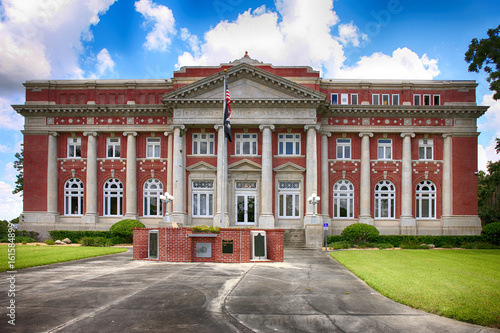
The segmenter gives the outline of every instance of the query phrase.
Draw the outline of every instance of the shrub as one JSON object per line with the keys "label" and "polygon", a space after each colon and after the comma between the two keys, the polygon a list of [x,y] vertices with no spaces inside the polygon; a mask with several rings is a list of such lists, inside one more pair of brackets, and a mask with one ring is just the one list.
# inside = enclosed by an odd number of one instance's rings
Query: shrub
{"label": "shrub", "polygon": [[50,240],[46,240],[45,243],[48,245],[55,245],[55,241],[51,239]]}
{"label": "shrub", "polygon": [[87,237],[98,237],[111,238],[114,236],[108,231],[91,231],[87,230],[79,231],[57,230],[53,230],[48,232],[53,240],[69,238],[74,242],[79,242],[82,238]]}
{"label": "shrub", "polygon": [[376,246],[375,247],[379,248],[380,249],[395,248],[394,247],[392,244],[388,243],[378,243],[374,245]]}
{"label": "shrub", "polygon": [[108,239],[110,240],[110,241],[112,245],[121,244],[129,243],[127,241],[127,239],[120,237],[113,237]]}
{"label": "shrub", "polygon": [[199,225],[197,226],[193,226],[192,228],[193,232],[198,233],[220,233],[220,227],[215,227],[212,225],[208,226],[204,225]]}
{"label": "shrub", "polygon": [[133,241],[133,228],[143,228],[146,226],[139,221],[131,219],[126,219],[118,222],[112,225],[110,229],[110,233],[115,237],[121,237],[127,240],[127,243],[132,243]]}
{"label": "shrub", "polygon": [[379,235],[379,231],[374,226],[362,223],[356,223],[345,228],[342,232],[342,238],[347,241],[350,241],[354,243],[360,243],[372,241],[376,241],[377,236]]}
{"label": "shrub", "polygon": [[89,246],[104,247],[108,247],[113,245],[110,239],[102,237],[85,237],[80,240],[80,244],[83,246]]}
{"label": "shrub", "polygon": [[402,249],[427,249],[431,248],[429,246],[424,244],[408,243],[399,244]]}
{"label": "shrub", "polygon": [[92,237],[84,237],[79,240],[81,241],[79,241],[82,246],[94,246],[94,238]]}
{"label": "shrub", "polygon": [[500,245],[500,222],[494,222],[496,223],[491,223],[484,226],[481,232],[481,235],[484,241],[495,245]]}
{"label": "shrub", "polygon": [[335,249],[349,249],[351,247],[350,243],[345,241],[340,241],[342,242],[336,242],[329,244],[328,243],[328,247]]}

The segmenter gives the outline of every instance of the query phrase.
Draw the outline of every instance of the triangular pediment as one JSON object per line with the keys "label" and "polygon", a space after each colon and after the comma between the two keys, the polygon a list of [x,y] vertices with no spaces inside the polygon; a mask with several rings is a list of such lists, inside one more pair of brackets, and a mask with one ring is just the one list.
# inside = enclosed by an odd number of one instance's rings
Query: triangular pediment
{"label": "triangular pediment", "polygon": [[164,103],[193,101],[204,102],[222,103],[224,95],[224,74],[228,79],[228,84],[232,102],[237,103],[243,101],[269,101],[278,100],[291,101],[295,100],[299,101],[320,102],[326,100],[326,95],[320,92],[264,70],[247,63],[241,63],[229,69],[199,80],[163,95]]}
{"label": "triangular pediment", "polygon": [[306,169],[298,165],[291,162],[287,162],[273,169],[276,172],[305,172],[306,170]]}
{"label": "triangular pediment", "polygon": [[246,172],[261,172],[261,165],[257,163],[247,159],[243,159],[228,166],[229,171],[233,172],[237,171]]}
{"label": "triangular pediment", "polygon": [[197,172],[212,171],[216,171],[217,169],[216,167],[206,162],[202,161],[199,162],[194,164],[188,167],[186,167],[186,170],[190,172]]}

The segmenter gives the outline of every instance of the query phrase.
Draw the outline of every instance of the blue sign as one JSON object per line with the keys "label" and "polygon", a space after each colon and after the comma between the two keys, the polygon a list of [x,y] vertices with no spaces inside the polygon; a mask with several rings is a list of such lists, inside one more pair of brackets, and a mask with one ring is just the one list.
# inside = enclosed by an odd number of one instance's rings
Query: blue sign
{"label": "blue sign", "polygon": [[329,224],[327,223],[323,223],[323,227],[325,227],[325,228],[329,226]]}

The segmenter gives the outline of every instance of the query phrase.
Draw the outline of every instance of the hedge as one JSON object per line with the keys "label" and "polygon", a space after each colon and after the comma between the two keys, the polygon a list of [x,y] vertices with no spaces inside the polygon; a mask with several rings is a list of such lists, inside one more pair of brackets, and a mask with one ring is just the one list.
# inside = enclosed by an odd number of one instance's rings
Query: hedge
{"label": "hedge", "polygon": [[82,238],[87,237],[95,237],[112,238],[115,236],[108,231],[79,231],[59,230],[53,230],[48,232],[53,240],[62,240],[68,237],[73,243],[79,242]]}
{"label": "hedge", "polygon": [[[459,247],[463,244],[468,243],[482,242],[482,236],[439,236],[423,235],[419,236],[407,235],[380,235],[370,242],[377,243],[390,243],[396,247],[400,247],[400,244],[404,243],[425,244],[432,244],[437,247],[441,247],[444,245],[450,245],[454,247]],[[328,236],[327,240],[328,244],[342,241],[343,240],[342,236],[338,235],[331,235],[333,236]]]}

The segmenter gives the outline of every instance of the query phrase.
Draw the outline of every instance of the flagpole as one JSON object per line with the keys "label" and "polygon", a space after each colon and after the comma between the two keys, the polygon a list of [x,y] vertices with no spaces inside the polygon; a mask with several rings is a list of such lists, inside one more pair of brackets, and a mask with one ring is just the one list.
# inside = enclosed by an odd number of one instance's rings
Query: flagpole
{"label": "flagpole", "polygon": [[[225,164],[226,138],[224,134],[223,139],[222,164],[222,177],[221,196],[222,196],[221,201],[221,227],[225,228],[225,181],[226,183],[225,174]],[[227,101],[226,100],[226,87],[227,81],[226,70],[224,70],[223,96],[223,114],[222,121],[223,119],[222,125],[224,129],[225,123],[225,119],[224,114],[226,106]]]}

